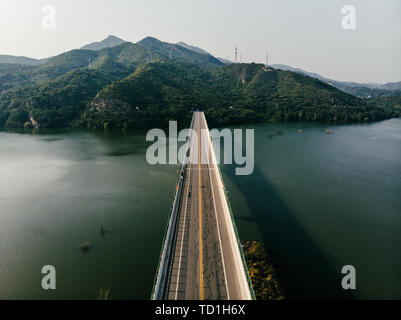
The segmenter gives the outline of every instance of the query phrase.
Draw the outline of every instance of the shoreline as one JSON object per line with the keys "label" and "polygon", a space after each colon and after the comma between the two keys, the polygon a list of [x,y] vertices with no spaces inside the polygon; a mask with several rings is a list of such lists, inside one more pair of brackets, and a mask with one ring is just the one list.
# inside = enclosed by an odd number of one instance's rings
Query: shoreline
{"label": "shoreline", "polygon": [[257,300],[283,300],[287,298],[284,292],[279,272],[273,261],[272,256],[262,243],[258,241],[245,241],[243,244],[243,250],[248,269],[252,282],[253,289]]}

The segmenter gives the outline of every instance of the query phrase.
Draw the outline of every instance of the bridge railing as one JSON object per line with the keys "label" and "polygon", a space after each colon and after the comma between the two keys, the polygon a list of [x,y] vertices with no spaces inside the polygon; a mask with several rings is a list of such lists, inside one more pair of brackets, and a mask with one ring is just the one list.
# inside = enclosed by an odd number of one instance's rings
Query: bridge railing
{"label": "bridge railing", "polygon": [[[166,226],[163,240],[163,244],[161,249],[157,271],[154,281],[151,296],[151,300],[162,300],[166,298],[166,288],[168,280],[167,278],[169,274],[171,266],[171,262],[173,257],[173,243],[176,232],[178,215],[180,207],[180,201],[183,190],[183,185],[186,173],[186,163],[181,164],[180,174],[177,183],[177,190],[171,207],[167,225]],[[194,117],[193,115],[190,128],[193,128]]]}
{"label": "bridge railing", "polygon": [[[232,223],[236,237],[239,250],[242,262],[246,275],[249,288],[251,294],[252,300],[256,300],[256,296],[253,288],[251,279],[247,265],[245,257],[243,252],[238,230],[235,221],[233,213],[230,202],[228,196],[227,190],[224,183],[223,176],[221,172],[220,166],[216,163],[217,170],[224,188],[224,193],[228,207],[231,218]],[[213,144],[211,147],[212,147],[213,150]]]}
{"label": "bridge railing", "polygon": [[177,184],[178,187],[176,193],[171,209],[163,240],[163,245],[161,251],[156,275],[153,286],[151,298],[153,300],[161,300],[165,298],[166,287],[167,283],[167,278],[170,269],[172,258],[173,242],[176,228],[179,209],[180,202],[179,200],[181,196],[182,190],[182,183],[184,179],[185,175],[185,168],[182,167],[181,171],[183,175],[180,174]]}

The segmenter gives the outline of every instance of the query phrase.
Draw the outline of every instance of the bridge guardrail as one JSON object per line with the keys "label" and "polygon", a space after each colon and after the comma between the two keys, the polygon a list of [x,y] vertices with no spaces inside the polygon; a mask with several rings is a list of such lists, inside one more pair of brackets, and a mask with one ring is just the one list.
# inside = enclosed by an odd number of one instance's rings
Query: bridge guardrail
{"label": "bridge guardrail", "polygon": [[[171,208],[167,226],[166,227],[165,232],[156,275],[153,286],[151,297],[152,300],[161,300],[165,298],[166,287],[167,280],[166,278],[169,272],[171,265],[172,242],[174,238],[177,225],[176,222],[180,204],[179,200],[181,197],[185,175],[186,164],[184,163],[181,167],[181,173],[177,182],[178,188]],[[221,181],[224,187],[224,193],[230,214],[232,223],[233,225],[242,262],[246,275],[249,289],[253,300],[256,299],[251,280],[242,248],[242,246],[231,207],[221,171],[220,166],[216,164]],[[194,115],[191,122],[191,128],[193,128]]]}
{"label": "bridge guardrail", "polygon": [[[216,162],[216,168],[217,166],[219,175],[224,187],[224,195],[225,195],[229,210],[232,222],[236,236],[237,241],[241,257],[244,269],[246,273],[248,284],[252,298],[252,300],[256,300],[256,296],[253,288],[252,283],[247,266],[244,254],[242,249],[242,245],[240,239],[238,231],[233,214],[230,202],[228,197],[227,190],[224,183],[223,177],[221,171],[220,167]],[[213,149],[213,144],[212,147]]]}
{"label": "bridge guardrail", "polygon": [[[186,171],[186,165],[187,164],[183,163],[180,170],[180,174],[177,181],[177,189],[176,194],[171,207],[169,216],[164,235],[163,242],[159,259],[156,276],[154,280],[151,296],[151,300],[161,300],[165,299],[166,286],[167,280],[166,278],[169,272],[171,266],[172,244],[176,232],[177,222],[177,216],[179,211],[181,194],[183,190],[183,184],[185,179]],[[191,128],[193,127],[194,115],[191,122]]]}
{"label": "bridge guardrail", "polygon": [[[171,260],[172,243],[174,238],[178,213],[180,204],[178,200],[181,196],[182,190],[182,184],[185,177],[185,173],[183,173],[183,176],[180,175],[177,182],[178,187],[176,193],[170,212],[168,223],[166,227],[158,266],[156,275],[154,282],[151,299],[154,300],[160,300],[164,299],[164,295],[166,290],[165,286],[167,281],[166,277],[170,268]],[[185,169],[182,166],[181,172],[185,172]]]}

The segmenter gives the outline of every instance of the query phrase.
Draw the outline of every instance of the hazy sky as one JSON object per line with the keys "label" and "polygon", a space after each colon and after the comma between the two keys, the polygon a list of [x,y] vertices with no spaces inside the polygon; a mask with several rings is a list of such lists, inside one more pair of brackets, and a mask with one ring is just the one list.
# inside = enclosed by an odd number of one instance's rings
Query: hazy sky
{"label": "hazy sky", "polygon": [[[395,0],[227,0],[0,0],[0,54],[21,55],[38,58],[52,56],[71,49],[79,48],[88,43],[101,40],[111,34],[132,42],[136,42],[149,35],[168,42],[183,41],[200,47],[219,57],[234,59],[234,49],[237,45],[243,62],[264,62],[268,50],[271,63],[281,63],[311,71],[333,79],[363,82],[388,82],[401,80],[401,0]],[[356,30],[344,30],[341,25],[343,15],[340,9],[348,3],[356,8]],[[56,30],[42,30],[43,5],[53,5],[56,9]]]}

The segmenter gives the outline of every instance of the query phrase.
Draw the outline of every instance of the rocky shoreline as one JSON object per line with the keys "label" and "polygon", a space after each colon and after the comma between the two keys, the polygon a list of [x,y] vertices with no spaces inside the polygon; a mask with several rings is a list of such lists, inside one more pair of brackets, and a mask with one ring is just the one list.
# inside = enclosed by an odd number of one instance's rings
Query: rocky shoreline
{"label": "rocky shoreline", "polygon": [[255,294],[257,300],[281,300],[285,299],[285,295],[281,283],[278,271],[272,261],[271,256],[261,242],[255,241],[247,241],[243,243],[243,250]]}

